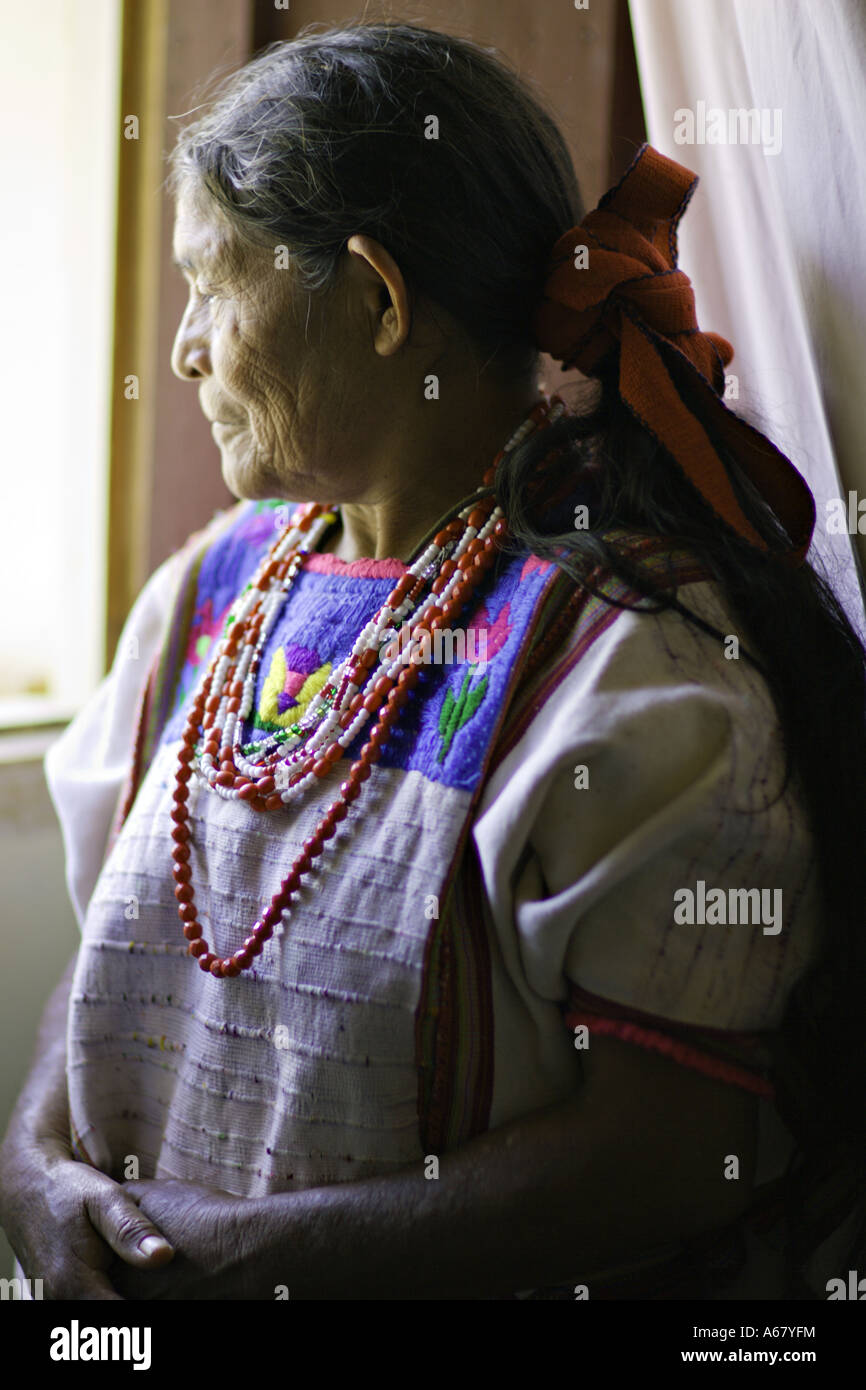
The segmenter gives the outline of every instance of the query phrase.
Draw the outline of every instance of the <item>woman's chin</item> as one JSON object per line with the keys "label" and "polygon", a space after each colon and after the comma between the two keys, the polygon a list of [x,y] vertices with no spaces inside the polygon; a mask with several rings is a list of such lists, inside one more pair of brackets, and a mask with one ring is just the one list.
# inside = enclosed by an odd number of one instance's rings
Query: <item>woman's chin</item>
{"label": "woman's chin", "polygon": [[269,479],[263,470],[256,467],[254,462],[249,459],[247,451],[237,447],[237,441],[233,441],[220,444],[222,476],[229,491],[240,500],[263,500],[273,496],[273,480]]}
{"label": "woman's chin", "polygon": [[294,504],[312,502],[331,503],[335,500],[331,494],[324,495],[321,481],[306,472],[281,476],[260,461],[256,450],[247,446],[239,431],[233,429],[231,434],[226,433],[219,441],[223,479],[230,492],[240,500],[257,500],[288,499]]}
{"label": "woman's chin", "polygon": [[242,474],[231,457],[226,451],[222,451],[221,469],[224,482],[229,491],[240,500],[245,500],[249,497],[245,483],[242,479]]}

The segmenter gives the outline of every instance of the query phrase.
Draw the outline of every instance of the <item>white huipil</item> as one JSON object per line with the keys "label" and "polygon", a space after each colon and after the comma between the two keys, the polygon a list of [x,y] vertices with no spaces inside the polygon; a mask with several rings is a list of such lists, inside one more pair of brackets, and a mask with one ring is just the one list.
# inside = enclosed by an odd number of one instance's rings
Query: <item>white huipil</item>
{"label": "white huipil", "polygon": [[[108,830],[130,753],[132,712],[162,633],[179,571],[176,555],[151,576],[128,618],[111,673],[45,757],[46,776],[64,835],[69,892],[83,934],[69,1014],[68,1067],[72,1121],[91,1159],[120,1178],[128,1155],[137,1157],[141,1176],[180,1176],[247,1196],[386,1173],[425,1158],[418,1134],[414,1021],[429,923],[418,910],[431,888],[425,869],[425,835],[465,814],[465,794],[437,784],[408,804],[409,775],[378,768],[350,819],[338,862],[326,855],[256,973],[226,984],[202,973],[185,954],[171,876],[170,808],[178,742],[160,746],[113,852],[102,866]],[[676,616],[622,612],[576,663],[490,778],[476,812],[471,836],[483,876],[495,1026],[491,1129],[567,1096],[579,1081],[579,1061],[561,1012],[569,984],[664,1020],[741,1033],[777,1028],[788,992],[814,955],[821,929],[812,840],[793,778],[784,796],[771,804],[781,782],[781,746],[765,683],[745,659],[726,660],[721,644]],[[320,802],[278,822],[201,790],[191,799],[193,880],[202,921],[231,923],[225,943],[208,938],[212,949],[237,950],[330,798],[327,782]],[[709,887],[782,890],[782,932],[767,934],[759,923],[674,925],[675,893],[702,880]],[[792,1145],[771,1103],[761,1101],[758,1183],[779,1175]],[[736,631],[709,583],[683,586],[679,596],[725,632]],[[395,862],[395,829],[409,816],[413,850],[407,862]],[[203,880],[196,847],[204,844],[210,872]]]}

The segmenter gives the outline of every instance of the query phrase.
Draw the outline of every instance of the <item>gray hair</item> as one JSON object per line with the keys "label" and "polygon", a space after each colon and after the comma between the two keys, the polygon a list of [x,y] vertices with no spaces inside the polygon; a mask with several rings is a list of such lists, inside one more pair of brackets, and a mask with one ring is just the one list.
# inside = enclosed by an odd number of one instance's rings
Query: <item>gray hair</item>
{"label": "gray hair", "polygon": [[175,193],[191,177],[212,196],[239,233],[255,244],[287,245],[304,290],[326,290],[333,285],[338,262],[351,234],[365,234],[379,241],[398,263],[413,297],[423,296],[451,313],[488,355],[525,369],[536,357],[529,321],[541,295],[546,259],[560,234],[582,219],[584,210],[571,159],[558,126],[526,81],[511,71],[497,54],[465,40],[406,23],[359,23],[312,33],[309,25],[297,40],[273,44],[220,84],[205,112],[182,130],[170,160],[169,185]]}

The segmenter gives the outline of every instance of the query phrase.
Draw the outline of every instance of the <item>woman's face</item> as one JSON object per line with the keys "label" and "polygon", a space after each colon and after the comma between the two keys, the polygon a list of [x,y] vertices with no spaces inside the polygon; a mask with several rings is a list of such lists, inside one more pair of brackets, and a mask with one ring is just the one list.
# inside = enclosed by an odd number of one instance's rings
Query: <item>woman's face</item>
{"label": "woman's face", "polygon": [[309,295],[298,288],[293,269],[277,269],[275,251],[243,242],[210,198],[188,183],[178,199],[173,256],[189,284],[189,299],[172,348],[172,368],[179,377],[198,382],[200,403],[221,452],[223,474],[230,491],[240,498],[284,497],[294,501],[375,501],[375,460],[360,453],[361,441],[374,439],[384,417],[388,382],[382,357],[371,351],[370,288],[351,267],[331,293]]}

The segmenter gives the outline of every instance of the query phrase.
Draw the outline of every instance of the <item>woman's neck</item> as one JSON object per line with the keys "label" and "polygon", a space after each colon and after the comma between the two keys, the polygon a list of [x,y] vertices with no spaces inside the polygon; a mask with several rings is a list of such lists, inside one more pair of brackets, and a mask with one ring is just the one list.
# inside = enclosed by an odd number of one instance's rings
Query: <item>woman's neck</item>
{"label": "woman's neck", "polygon": [[480,486],[482,477],[541,395],[533,384],[509,395],[495,410],[487,409],[476,416],[478,422],[470,438],[467,429],[451,431],[443,441],[424,440],[423,461],[416,451],[406,450],[405,458],[415,452],[416,466],[405,463],[384,500],[372,505],[356,502],[341,505],[341,524],[335,528],[321,549],[347,562],[365,558],[394,558],[408,562],[438,523]]}

